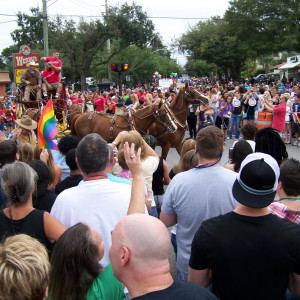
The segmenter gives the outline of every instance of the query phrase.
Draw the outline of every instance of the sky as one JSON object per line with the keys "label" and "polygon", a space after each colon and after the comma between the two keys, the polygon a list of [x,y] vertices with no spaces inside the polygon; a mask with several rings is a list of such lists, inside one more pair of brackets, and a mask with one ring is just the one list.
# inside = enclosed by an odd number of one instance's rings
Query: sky
{"label": "sky", "polygon": [[[181,35],[187,32],[189,28],[195,25],[200,19],[197,18],[209,19],[213,16],[223,16],[229,4],[229,0],[211,0],[207,1],[201,0],[190,0],[186,2],[177,0],[135,0],[135,2],[142,7],[149,17],[168,17],[166,18],[152,18],[156,30],[161,36],[165,45],[170,45],[175,38],[180,38]],[[0,54],[4,48],[14,44],[9,33],[17,28],[16,16],[3,16],[3,14],[10,15],[14,15],[19,11],[29,13],[29,8],[38,6],[42,9],[42,0],[1,0],[0,25]],[[105,10],[105,0],[47,0],[48,14],[50,18],[56,15],[73,15],[90,16],[101,15]],[[182,66],[186,60],[184,55],[175,52],[172,55]],[[107,0],[108,6],[112,6],[119,5],[125,2],[125,1]],[[173,19],[175,18],[189,18],[187,19]],[[73,17],[74,20],[78,20],[78,17]],[[127,1],[129,4],[133,1]]]}

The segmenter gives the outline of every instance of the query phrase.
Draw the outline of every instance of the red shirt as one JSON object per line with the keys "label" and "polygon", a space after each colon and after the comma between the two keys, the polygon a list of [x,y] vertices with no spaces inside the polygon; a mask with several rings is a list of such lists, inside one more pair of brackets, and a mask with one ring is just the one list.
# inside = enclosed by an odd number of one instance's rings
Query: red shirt
{"label": "red shirt", "polygon": [[14,118],[13,114],[12,114],[8,116],[7,114],[6,118],[6,122],[14,122],[15,118]]}
{"label": "red shirt", "polygon": [[56,59],[52,57],[46,57],[46,62],[52,62],[55,67],[62,67],[62,63],[60,59]]}
{"label": "red shirt", "polygon": [[13,114],[15,119],[17,118],[17,105],[15,104],[12,108],[12,110],[11,110]]}
{"label": "red shirt", "polygon": [[6,109],[0,109],[0,121],[4,121],[6,117]]}
{"label": "red shirt", "polygon": [[274,106],[273,110],[274,114],[273,115],[272,128],[276,129],[280,132],[283,132],[285,127],[286,106],[285,104],[284,104],[281,104]]}
{"label": "red shirt", "polygon": [[42,77],[45,78],[47,78],[48,83],[59,83],[60,81],[59,76],[60,72],[58,72],[54,69],[51,69],[49,72],[48,69],[44,69]]}
{"label": "red shirt", "polygon": [[72,100],[72,104],[76,104],[83,103],[82,99],[80,98],[75,98],[71,96],[70,97],[71,102]]}
{"label": "red shirt", "polygon": [[98,97],[100,98],[96,98],[94,99],[96,106],[97,104],[95,111],[104,111],[104,105],[107,105],[107,103],[103,97]]}
{"label": "red shirt", "polygon": [[116,103],[119,101],[117,99],[115,100],[108,101],[109,105],[108,103],[108,109],[112,110],[113,113],[115,113]]}
{"label": "red shirt", "polygon": [[146,93],[142,93],[141,95],[140,93],[136,95],[139,97],[137,98],[143,100],[145,103],[146,97]]}

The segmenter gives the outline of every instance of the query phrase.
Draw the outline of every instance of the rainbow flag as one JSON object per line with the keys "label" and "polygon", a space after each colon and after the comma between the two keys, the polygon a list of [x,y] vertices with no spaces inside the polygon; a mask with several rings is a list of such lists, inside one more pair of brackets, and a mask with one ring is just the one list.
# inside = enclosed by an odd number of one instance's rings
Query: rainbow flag
{"label": "rainbow flag", "polygon": [[293,117],[294,121],[296,124],[300,124],[300,118],[298,114],[299,113],[293,113]]}
{"label": "rainbow flag", "polygon": [[40,119],[38,123],[38,131],[37,129],[39,146],[40,148],[58,150],[57,146],[53,141],[58,132],[55,120],[54,111],[53,106],[52,99],[50,99],[44,108],[41,115]]}

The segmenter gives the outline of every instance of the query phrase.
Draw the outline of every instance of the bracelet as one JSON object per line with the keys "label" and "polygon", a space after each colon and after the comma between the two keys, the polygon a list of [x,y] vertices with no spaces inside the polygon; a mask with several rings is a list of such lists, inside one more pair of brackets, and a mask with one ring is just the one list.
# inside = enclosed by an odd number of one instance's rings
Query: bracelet
{"label": "bracelet", "polygon": [[111,144],[115,145],[116,148],[117,146],[117,144],[114,140]]}

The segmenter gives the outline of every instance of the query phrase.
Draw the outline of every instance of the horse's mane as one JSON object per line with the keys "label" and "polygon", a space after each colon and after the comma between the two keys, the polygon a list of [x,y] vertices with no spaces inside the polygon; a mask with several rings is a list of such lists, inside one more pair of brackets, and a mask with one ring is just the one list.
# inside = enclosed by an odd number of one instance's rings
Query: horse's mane
{"label": "horse's mane", "polygon": [[179,99],[179,98],[183,92],[184,88],[181,88],[177,94],[176,94],[174,99],[172,101],[170,105],[171,109],[173,107],[176,107],[178,103]]}

